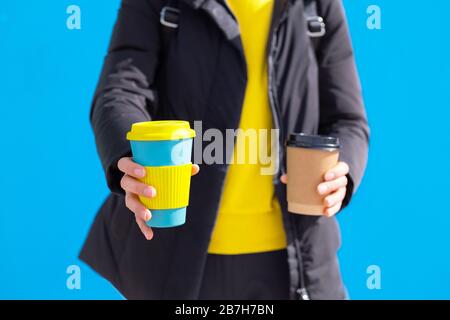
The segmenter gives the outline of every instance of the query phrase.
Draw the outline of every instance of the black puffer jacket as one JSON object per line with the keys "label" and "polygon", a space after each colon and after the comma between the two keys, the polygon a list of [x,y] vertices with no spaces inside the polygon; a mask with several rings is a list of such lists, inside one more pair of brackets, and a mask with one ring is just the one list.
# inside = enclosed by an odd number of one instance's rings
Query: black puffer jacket
{"label": "black puffer jacket", "polygon": [[[91,120],[100,157],[111,193],[97,215],[82,251],[80,257],[115,285],[129,299],[196,299],[198,294],[209,241],[214,224],[227,168],[225,164],[203,165],[198,175],[192,179],[191,194],[187,223],[179,228],[158,229],[152,241],[146,241],[135,224],[133,216],[125,206],[119,183],[121,176],[116,166],[119,157],[130,154],[130,147],[124,136],[133,122],[160,119],[184,119],[189,121],[202,120],[203,131],[213,127],[223,131],[238,128],[247,79],[245,61],[238,25],[224,3],[217,0],[182,0],[179,4],[180,13],[179,28],[167,47],[162,45],[162,29],[159,21],[161,8],[166,4],[164,0],[123,0],[91,111]],[[348,192],[344,202],[346,206],[360,183],[366,164],[368,149],[368,127],[351,45],[341,0],[317,0],[319,12],[326,22],[327,32],[313,48],[307,35],[303,0],[276,0],[267,50],[269,73],[269,95],[275,124],[280,130],[282,143],[290,132],[317,133],[338,136],[342,142],[341,159],[350,165]],[[274,179],[275,189],[283,210],[283,216],[288,242],[288,251],[291,281],[291,299],[299,298],[299,288],[305,287],[311,299],[339,299],[345,297],[336,254],[340,244],[340,235],[335,218],[311,217],[289,214],[286,209],[285,185],[280,184],[278,174]],[[279,158],[283,172],[285,164],[282,149]]]}

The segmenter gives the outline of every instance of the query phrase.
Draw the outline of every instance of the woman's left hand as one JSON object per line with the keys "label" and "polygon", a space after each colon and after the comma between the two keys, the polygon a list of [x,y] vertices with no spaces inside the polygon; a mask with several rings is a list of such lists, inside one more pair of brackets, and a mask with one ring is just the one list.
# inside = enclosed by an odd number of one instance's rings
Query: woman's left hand
{"label": "woman's left hand", "polygon": [[[348,182],[348,180],[346,176],[349,172],[349,166],[344,162],[339,162],[337,165],[325,173],[324,177],[324,182],[320,183],[317,187],[317,191],[321,196],[325,196],[324,199],[324,210],[323,214],[327,217],[331,217],[335,215],[340,210],[347,191],[346,187]],[[280,176],[283,183],[287,183],[287,175]]]}

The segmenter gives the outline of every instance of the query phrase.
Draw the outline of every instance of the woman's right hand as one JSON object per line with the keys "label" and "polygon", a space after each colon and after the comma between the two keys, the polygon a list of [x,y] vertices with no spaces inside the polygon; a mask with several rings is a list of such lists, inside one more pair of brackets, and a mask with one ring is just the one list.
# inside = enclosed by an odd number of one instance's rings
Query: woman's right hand
{"label": "woman's right hand", "polygon": [[[129,157],[123,157],[118,162],[118,167],[120,171],[124,173],[124,175],[121,180],[120,184],[125,193],[125,203],[127,208],[132,211],[135,215],[136,222],[147,240],[151,240],[153,237],[153,231],[145,222],[151,219],[151,212],[143,205],[139,199],[139,196],[143,196],[149,198],[156,196],[157,190],[152,186],[147,185],[138,180],[144,178],[146,174],[146,171],[144,167],[136,163]],[[192,175],[199,173],[199,166],[193,163],[192,170]]]}

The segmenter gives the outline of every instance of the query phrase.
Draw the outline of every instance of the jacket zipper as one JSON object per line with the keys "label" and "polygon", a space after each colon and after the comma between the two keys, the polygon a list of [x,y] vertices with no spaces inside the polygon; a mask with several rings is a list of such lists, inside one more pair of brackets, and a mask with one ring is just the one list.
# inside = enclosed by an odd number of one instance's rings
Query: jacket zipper
{"label": "jacket zipper", "polygon": [[[285,18],[285,14],[284,12],[282,17],[277,25],[274,29],[268,59],[268,64],[269,100],[274,122],[274,127],[279,130],[279,145],[277,158],[279,167],[281,170],[281,174],[285,174],[284,161],[283,162],[284,156],[282,147],[283,137],[283,128],[281,122],[281,117],[279,113],[278,103],[274,86],[273,81],[275,76],[274,74],[273,59],[275,52],[276,47],[275,47],[274,43],[276,43],[279,26]],[[279,175],[278,173],[273,179],[278,179]]]}
{"label": "jacket zipper", "polygon": [[[274,44],[277,42],[279,27],[287,17],[287,13],[288,9],[285,9],[280,20],[275,27],[273,31],[273,34],[270,46],[270,50],[268,58],[269,102],[273,116],[274,128],[279,130],[278,164],[282,174],[286,173],[284,162],[283,141],[284,133],[278,105],[277,95],[274,86],[273,81],[275,76],[274,73],[273,59],[277,48]],[[296,290],[297,298],[303,300],[309,300],[309,296],[305,284],[303,272],[303,266],[301,254],[301,251],[297,243],[298,234],[295,222],[292,216],[288,212],[288,217],[292,229],[298,264],[299,280],[298,287]],[[280,175],[278,174],[274,176],[275,183],[279,183],[278,180]]]}

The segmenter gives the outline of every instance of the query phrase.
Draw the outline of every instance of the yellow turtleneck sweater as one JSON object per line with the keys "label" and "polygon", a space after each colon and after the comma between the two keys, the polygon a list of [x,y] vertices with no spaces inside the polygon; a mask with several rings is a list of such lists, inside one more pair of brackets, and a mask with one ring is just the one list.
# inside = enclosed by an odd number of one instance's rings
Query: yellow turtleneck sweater
{"label": "yellow turtleneck sweater", "polygon": [[[248,79],[240,122],[240,130],[256,129],[258,133],[257,151],[250,148],[250,138],[237,137],[233,156],[235,161],[229,166],[216,223],[209,246],[208,252],[218,254],[238,254],[264,252],[286,248],[286,238],[283,226],[280,206],[274,195],[273,175],[263,175],[261,169],[269,166],[260,162],[259,155],[261,150],[263,154],[270,153],[270,130],[273,126],[268,94],[268,83],[266,46],[268,37],[274,0],[227,0],[228,5],[239,23],[242,41],[247,64],[247,73]],[[268,143],[260,145],[259,129],[267,130]],[[245,156],[245,163],[239,163],[237,155],[242,151]],[[251,161],[250,152],[256,152],[256,163]]]}

